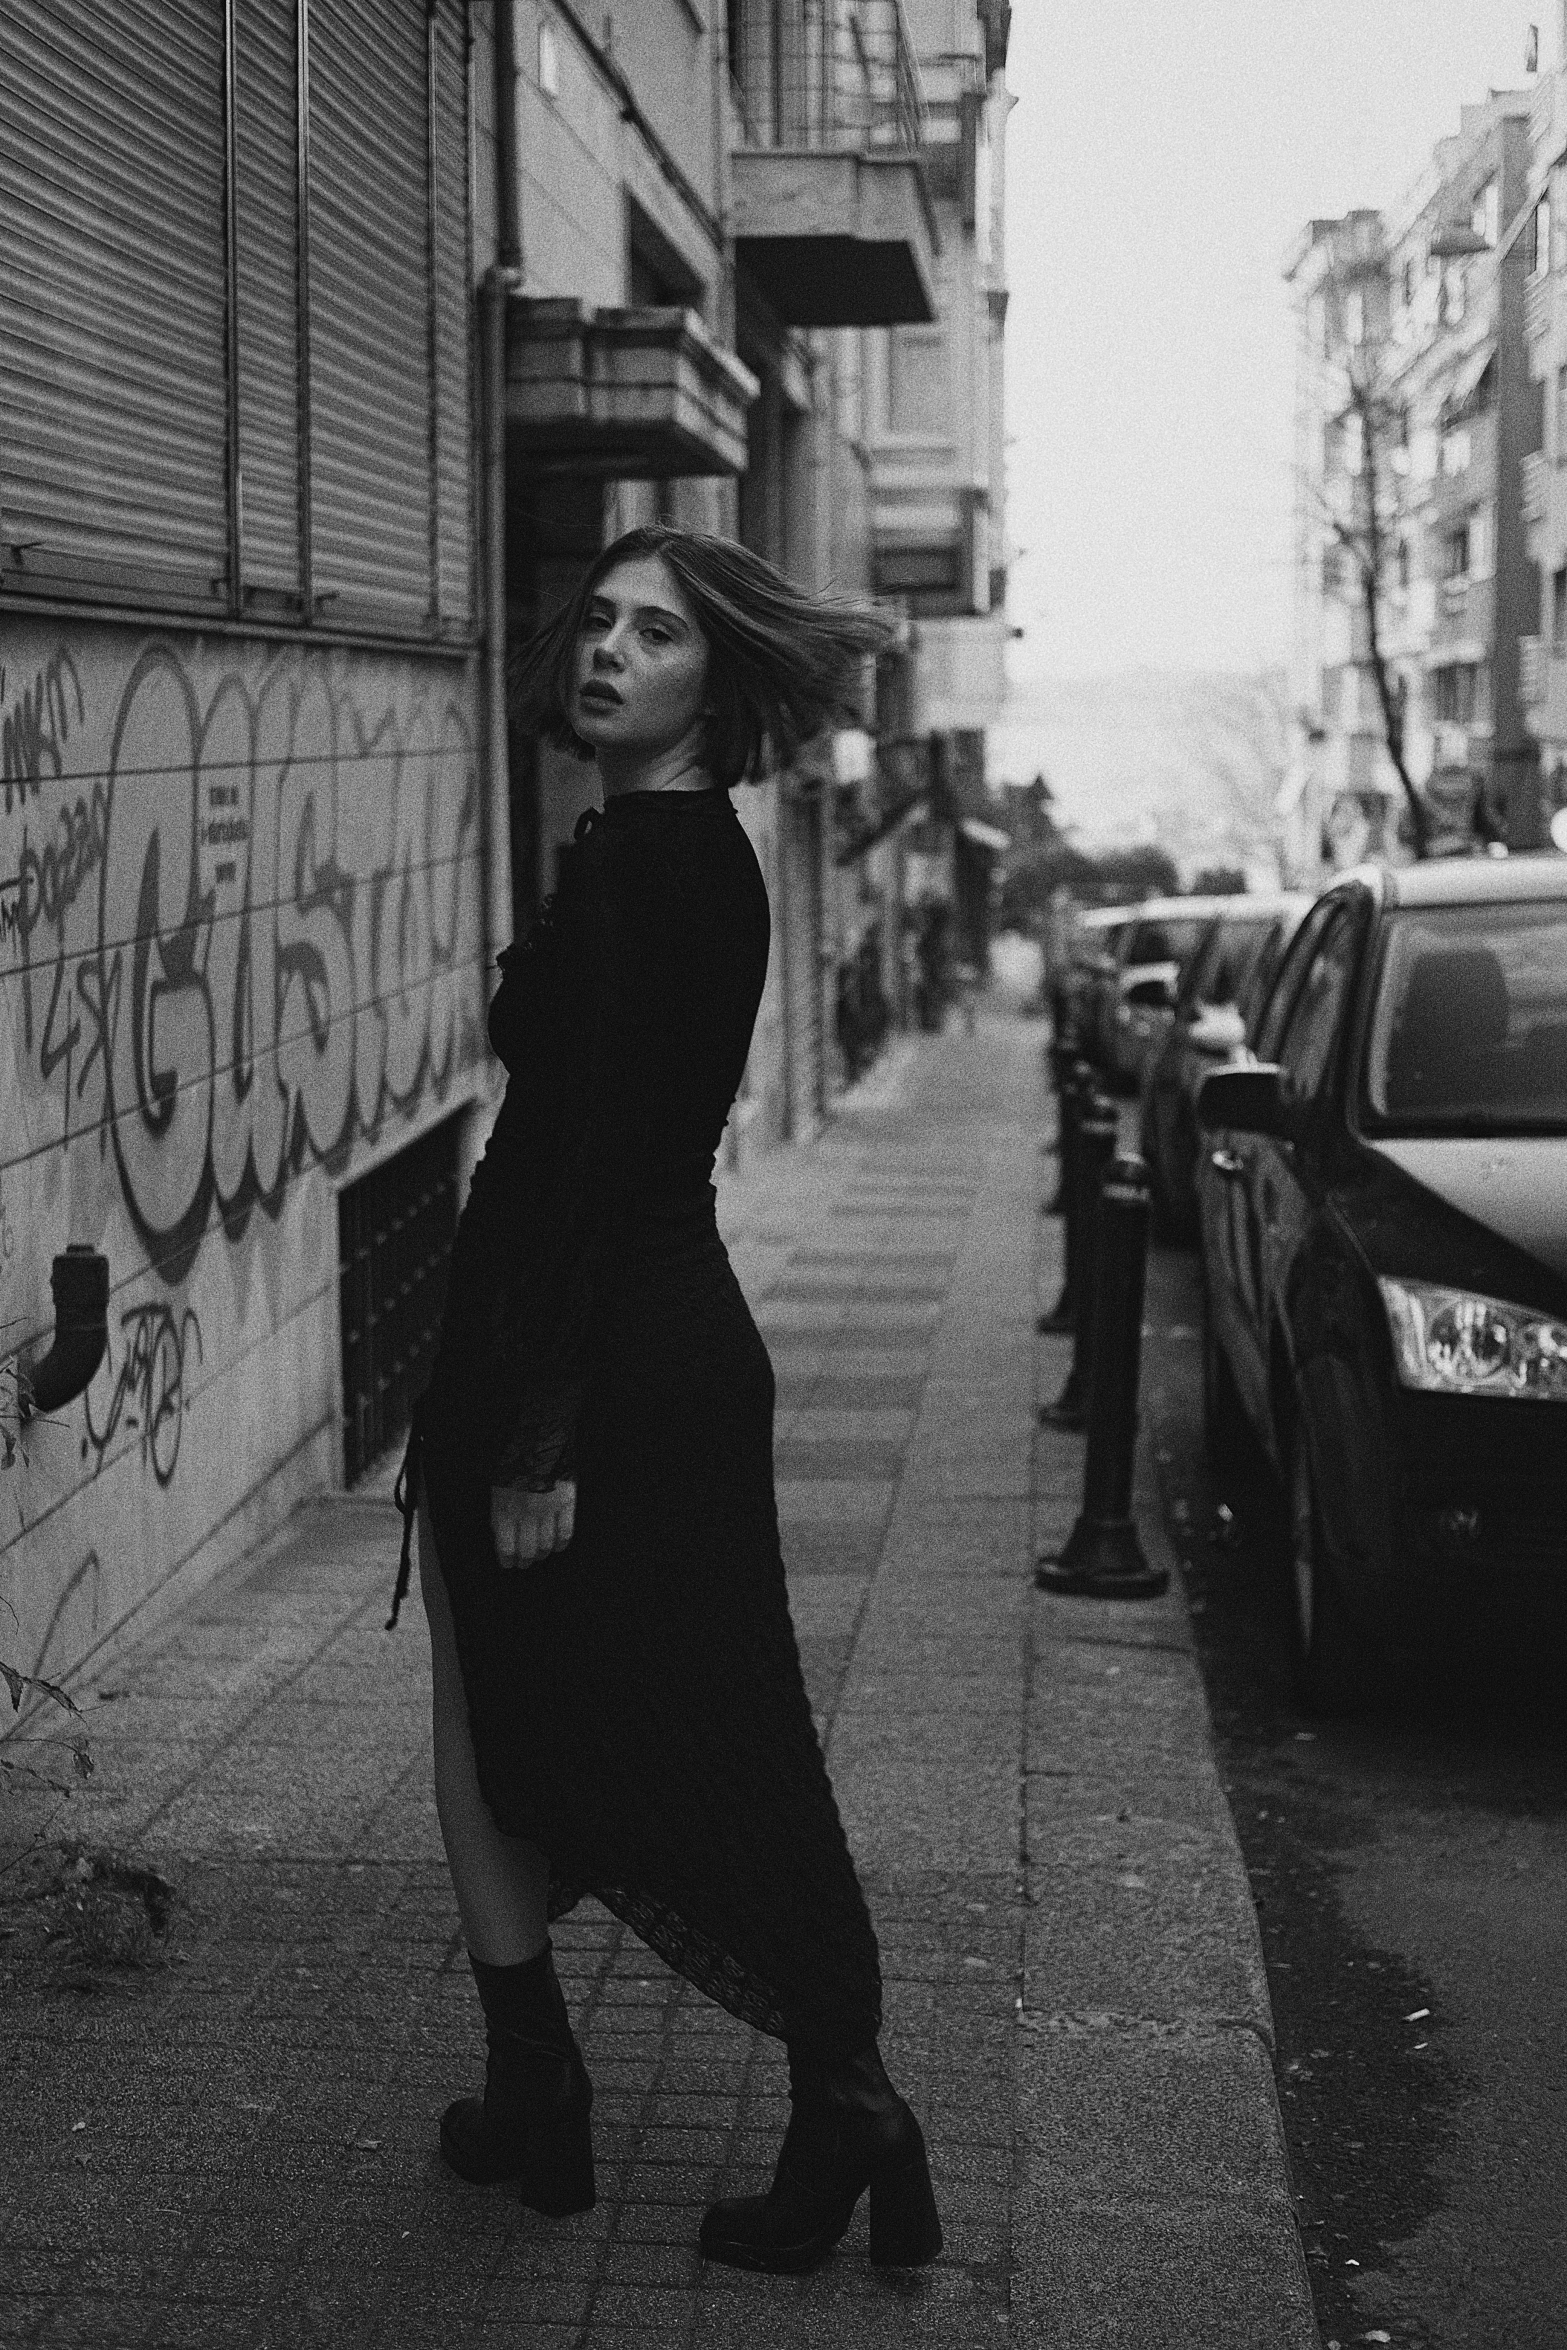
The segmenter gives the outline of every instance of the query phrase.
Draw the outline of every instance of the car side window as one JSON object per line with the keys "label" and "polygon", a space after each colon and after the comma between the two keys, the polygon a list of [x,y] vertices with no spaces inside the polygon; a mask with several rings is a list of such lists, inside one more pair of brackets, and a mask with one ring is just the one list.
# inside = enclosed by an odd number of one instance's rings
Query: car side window
{"label": "car side window", "polygon": [[1358,927],[1349,908],[1340,905],[1321,935],[1317,950],[1296,994],[1280,1038],[1277,1057],[1298,1100],[1314,1099],[1325,1081],[1341,1026],[1353,975]]}
{"label": "car side window", "polygon": [[1336,901],[1322,904],[1310,910],[1279,964],[1272,989],[1260,1013],[1253,1049],[1262,1063],[1276,1062],[1278,1058],[1280,1040],[1294,1004],[1304,972],[1314,954],[1326,927],[1337,908]]}
{"label": "car side window", "polygon": [[1216,918],[1210,925],[1203,941],[1191,958],[1181,979],[1178,992],[1179,1007],[1183,1009],[1214,1000],[1212,992],[1215,973],[1223,967],[1221,926]]}

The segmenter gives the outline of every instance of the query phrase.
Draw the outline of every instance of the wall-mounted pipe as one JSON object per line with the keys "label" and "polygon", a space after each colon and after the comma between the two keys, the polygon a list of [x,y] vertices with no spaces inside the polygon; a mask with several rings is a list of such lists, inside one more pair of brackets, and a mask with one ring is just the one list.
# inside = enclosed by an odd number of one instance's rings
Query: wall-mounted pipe
{"label": "wall-mounted pipe", "polygon": [[105,1355],[108,1339],[109,1268],[106,1256],[86,1244],[72,1244],[52,1261],[51,1286],[55,1310],[55,1337],[46,1354],[27,1369],[21,1392],[23,1418],[56,1411],[80,1396],[90,1383]]}

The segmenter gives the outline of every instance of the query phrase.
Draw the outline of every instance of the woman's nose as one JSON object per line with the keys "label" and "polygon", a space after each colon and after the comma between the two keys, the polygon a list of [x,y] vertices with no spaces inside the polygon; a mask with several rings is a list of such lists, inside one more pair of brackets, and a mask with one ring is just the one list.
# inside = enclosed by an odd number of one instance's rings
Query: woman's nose
{"label": "woman's nose", "polygon": [[598,639],[593,648],[593,666],[619,666],[622,662],[623,654],[617,631],[612,631]]}

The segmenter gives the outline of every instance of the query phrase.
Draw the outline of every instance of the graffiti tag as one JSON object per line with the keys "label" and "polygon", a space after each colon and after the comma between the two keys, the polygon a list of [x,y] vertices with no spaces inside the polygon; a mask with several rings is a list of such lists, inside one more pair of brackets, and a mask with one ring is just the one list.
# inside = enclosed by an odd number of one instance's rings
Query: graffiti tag
{"label": "graffiti tag", "polygon": [[81,1447],[82,1458],[94,1457],[95,1473],[122,1427],[140,1432],[142,1455],[161,1488],[171,1483],[177,1464],[185,1405],[185,1374],[192,1340],[198,1363],[202,1357],[201,1327],[194,1309],[188,1306],[180,1313],[161,1301],[130,1308],[121,1317],[123,1352],[113,1383],[106,1416],[101,1428],[94,1421],[90,1388],[83,1401],[86,1431]]}
{"label": "graffiti tag", "polygon": [[74,723],[80,725],[86,712],[76,668],[68,651],[62,646],[39,668],[29,685],[11,699],[5,669],[0,666],[0,782],[5,814],[11,814],[14,804],[25,807],[29,793],[38,796],[44,774],[57,778],[64,772],[64,749]]}
{"label": "graffiti tag", "polygon": [[[171,1288],[183,1282],[214,1220],[237,1242],[255,1208],[277,1220],[291,1179],[308,1162],[341,1169],[356,1143],[426,1095],[443,1098],[457,1073],[482,1054],[477,779],[464,704],[385,679],[373,702],[343,669],[285,654],[263,671],[215,670],[183,647],[150,643],[119,687],[93,780],[63,805],[47,837],[24,831],[20,863],[0,889],[0,943],[19,978],[22,1089],[55,1096],[54,1133],[94,1132],[147,1252]],[[62,649],[30,688],[28,756],[47,766],[81,716],[75,669]]]}

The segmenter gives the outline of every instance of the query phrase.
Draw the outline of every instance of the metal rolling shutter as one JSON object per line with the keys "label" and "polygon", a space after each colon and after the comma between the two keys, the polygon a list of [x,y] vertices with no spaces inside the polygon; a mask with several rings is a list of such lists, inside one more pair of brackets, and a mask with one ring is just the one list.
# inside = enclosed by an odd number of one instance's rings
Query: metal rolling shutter
{"label": "metal rolling shutter", "polygon": [[221,597],[226,583],[224,16],[209,0],[120,0],[112,10],[89,0],[0,0],[0,533],[6,570],[51,585],[111,569],[154,593]]}
{"label": "metal rolling shutter", "polygon": [[297,0],[236,0],[236,224],[242,505],[242,575],[246,586],[297,594],[300,584],[297,88]]}
{"label": "metal rolling shutter", "polygon": [[472,611],[471,399],[470,358],[471,349],[468,112],[464,27],[459,8],[442,5],[435,19],[434,195],[435,199],[438,573],[439,609],[443,622],[466,622]]}
{"label": "metal rolling shutter", "polygon": [[426,22],[423,0],[312,0],[309,19],[311,512],[314,593],[326,616],[347,618],[359,611],[414,627],[427,621],[431,607],[429,330],[428,325]]}

